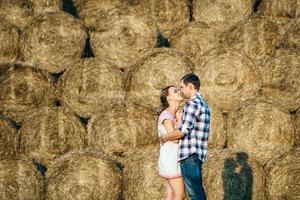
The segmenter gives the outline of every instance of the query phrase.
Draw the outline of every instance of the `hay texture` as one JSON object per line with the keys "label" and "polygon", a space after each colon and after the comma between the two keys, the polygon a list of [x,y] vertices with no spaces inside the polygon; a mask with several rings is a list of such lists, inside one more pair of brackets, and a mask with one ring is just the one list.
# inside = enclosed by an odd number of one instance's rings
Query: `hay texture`
{"label": "hay texture", "polygon": [[0,18],[2,18],[21,29],[25,29],[24,28],[35,16],[49,12],[53,12],[58,11],[62,9],[62,1],[60,0],[1,0],[0,3]]}
{"label": "hay texture", "polygon": [[117,64],[120,68],[130,68],[130,66],[134,64],[144,55],[146,51],[155,47],[156,43],[156,36],[155,27],[150,25],[150,21],[146,17],[137,15],[136,13],[131,10],[123,8],[125,9],[113,9],[105,13],[99,17],[91,34],[91,46],[95,57],[104,58],[112,61]]}
{"label": "hay texture", "polygon": [[240,51],[244,51],[248,57],[252,59],[255,63],[260,64],[269,57],[274,55],[276,47],[280,39],[279,35],[279,31],[277,25],[273,22],[259,16],[254,16],[242,21],[238,23],[227,32],[222,35],[222,44],[223,46],[236,49]]}
{"label": "hay texture", "polygon": [[284,33],[282,41],[282,46],[288,49],[300,49],[300,18],[298,18],[296,19],[290,20],[288,23],[283,26],[284,28]]}
{"label": "hay texture", "polygon": [[159,176],[158,171],[157,162],[159,155],[159,145],[153,146],[152,145],[140,149],[137,151],[135,151],[124,166],[123,172],[124,176],[124,193],[125,199],[132,200],[144,200],[163,199],[165,196],[166,185],[165,184],[165,180]]}
{"label": "hay texture", "polygon": [[263,165],[267,163],[273,156],[279,155],[291,149],[295,143],[295,129],[291,117],[288,112],[263,101],[254,103],[253,100],[250,104],[229,113],[228,122],[228,146],[232,148],[243,150],[249,154],[249,156],[254,157]]}
{"label": "hay texture", "polygon": [[33,163],[28,161],[18,160],[4,160],[0,162],[0,188],[1,192],[0,195],[0,199],[11,200],[29,200],[27,199],[38,200],[43,199],[43,192],[44,182],[42,177],[36,169]]}
{"label": "hay texture", "polygon": [[296,115],[294,117],[294,123],[296,130],[296,145],[299,146],[300,146],[300,111],[299,109],[296,113]]}
{"label": "hay texture", "polygon": [[3,19],[0,23],[0,62],[3,63],[14,63],[18,55],[19,39],[19,33],[17,28],[6,21],[4,20]]}
{"label": "hay texture", "polygon": [[203,166],[203,180],[208,200],[225,199],[223,200],[236,199],[241,199],[245,200],[249,199],[258,200],[266,200],[267,198],[265,186],[266,182],[266,176],[261,167],[250,155],[250,157],[244,152],[233,150],[225,150],[221,151],[217,151],[209,155],[208,159]]}
{"label": "hay texture", "polygon": [[258,94],[258,92],[261,86],[260,77],[257,69],[255,69],[253,62],[244,54],[235,50],[225,49],[218,50],[212,50],[197,60],[196,65],[195,73],[199,75],[201,81],[201,85],[200,90],[205,98],[208,102],[212,102],[221,108],[222,112],[228,112],[229,109],[249,99],[255,98]]}
{"label": "hay texture", "polygon": [[121,173],[116,164],[99,154],[92,152],[77,152],[75,151],[65,155],[60,158],[54,163],[50,165],[46,174],[47,179],[46,194],[46,199],[51,200],[63,199],[66,200],[80,200],[119,199],[121,191]]}
{"label": "hay texture", "polygon": [[64,73],[59,82],[60,94],[61,99],[63,104],[69,107],[81,116],[90,117],[94,113],[106,106],[117,102],[121,102],[124,100],[125,92],[123,81],[123,75],[121,71],[117,69],[115,65],[110,63],[103,60],[93,59],[87,59],[82,61],[75,66],[71,69]]}
{"label": "hay texture", "polygon": [[290,200],[296,200],[300,199],[300,148],[297,148],[288,152],[281,156],[273,159],[266,167],[266,171],[268,172],[268,178],[267,186],[270,199],[275,200],[289,199]]}
{"label": "hay texture", "polygon": [[193,19],[196,21],[201,21],[211,26],[216,28],[222,32],[232,26],[239,21],[248,18],[252,13],[252,7],[255,1],[256,0],[242,0],[244,1],[236,0],[194,0],[192,4],[193,12]]}
{"label": "hay texture", "polygon": [[71,67],[80,59],[84,48],[87,36],[83,24],[79,20],[68,14],[63,12],[51,13],[37,17],[29,24],[21,38],[21,47],[22,59],[27,63],[38,66],[40,68],[45,69],[50,72],[60,72]]}
{"label": "hay texture", "polygon": [[8,117],[20,122],[25,118],[31,113],[43,106],[51,105],[55,98],[55,88],[53,84],[53,79],[49,75],[49,74],[39,69],[25,65],[16,64],[14,65],[0,65],[0,83],[1,87],[0,96],[0,110]]}
{"label": "hay texture", "polygon": [[30,158],[44,165],[48,164],[56,158],[61,155],[75,149],[83,149],[85,142],[85,130],[83,126],[80,122],[78,117],[66,109],[61,107],[52,108],[46,107],[33,114],[24,121],[21,128],[19,132],[20,142],[18,152],[20,154]]}
{"label": "hay texture", "polygon": [[87,27],[93,27],[99,16],[111,9],[124,5],[124,2],[119,0],[72,0],[73,1],[77,11],[80,19],[82,19]]}
{"label": "hay texture", "polygon": [[87,139],[89,148],[98,149],[102,149],[109,154],[116,156],[123,156],[131,150],[135,148],[140,148],[146,145],[150,144],[157,143],[157,120],[156,113],[146,108],[136,105],[130,104],[125,106],[123,105],[115,105],[105,109],[99,112],[89,120],[88,126],[88,130]]}
{"label": "hay texture", "polygon": [[171,43],[171,47],[174,48],[181,50],[187,55],[191,56],[192,58],[200,56],[207,52],[209,50],[217,47],[220,45],[219,38],[219,32],[212,27],[211,27],[206,24],[202,22],[191,22],[190,24],[183,27],[175,34],[174,38],[172,38]]}
{"label": "hay texture", "polygon": [[142,105],[150,108],[157,111],[160,104],[159,96],[162,89],[169,85],[178,85],[182,77],[187,74],[192,72],[194,65],[185,55],[174,49],[164,48],[155,49],[151,52],[143,59],[138,63],[136,67],[131,70],[128,74],[126,81],[127,95],[127,100],[131,102],[135,102]]}
{"label": "hay texture", "polygon": [[297,110],[300,106],[300,78],[300,50],[278,50],[273,58],[272,58],[262,67],[263,83],[263,93],[267,97],[268,101],[280,106],[286,109],[293,110]]}
{"label": "hay texture", "polygon": [[10,122],[6,119],[0,116],[0,160],[5,159],[9,159],[13,157],[15,152],[16,146],[16,133],[17,133],[16,129],[13,128]]}
{"label": "hay texture", "polygon": [[300,11],[300,1],[298,0],[269,0],[265,1],[262,1],[261,6],[260,4],[259,10],[266,16],[278,23],[284,23],[288,21],[293,18],[299,17]]}

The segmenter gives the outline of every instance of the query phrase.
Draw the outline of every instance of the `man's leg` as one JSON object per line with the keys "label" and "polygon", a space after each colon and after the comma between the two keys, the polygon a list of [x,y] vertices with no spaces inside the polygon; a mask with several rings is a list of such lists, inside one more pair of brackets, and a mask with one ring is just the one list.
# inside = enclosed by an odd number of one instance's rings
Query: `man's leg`
{"label": "man's leg", "polygon": [[202,162],[195,153],[193,155],[184,160],[180,161],[181,171],[185,184],[187,190],[189,195],[192,200],[206,200],[206,197],[204,189],[202,183]]}

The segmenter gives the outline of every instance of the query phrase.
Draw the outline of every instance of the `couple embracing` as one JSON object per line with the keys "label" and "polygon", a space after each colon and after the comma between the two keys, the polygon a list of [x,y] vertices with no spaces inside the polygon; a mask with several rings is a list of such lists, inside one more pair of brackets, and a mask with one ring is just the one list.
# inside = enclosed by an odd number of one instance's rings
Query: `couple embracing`
{"label": "couple embracing", "polygon": [[[161,91],[160,99],[161,103],[161,109],[158,121],[158,132],[161,144],[160,147],[160,154],[158,162],[159,174],[166,179],[167,185],[167,200],[183,200],[185,197],[185,189],[192,200],[205,200],[206,198],[205,192],[202,183],[202,165],[206,157],[210,123],[210,113],[209,108],[199,92],[200,86],[200,79],[194,74],[187,74],[181,79],[179,88],[172,86],[168,86]],[[189,100],[184,107],[182,112],[178,111],[179,106],[184,98]]]}

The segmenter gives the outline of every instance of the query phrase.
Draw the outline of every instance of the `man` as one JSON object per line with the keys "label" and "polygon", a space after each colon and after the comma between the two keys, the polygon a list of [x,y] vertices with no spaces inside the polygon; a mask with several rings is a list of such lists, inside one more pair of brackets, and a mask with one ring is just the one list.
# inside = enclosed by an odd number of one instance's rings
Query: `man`
{"label": "man", "polygon": [[189,100],[184,107],[180,125],[178,129],[161,137],[160,140],[163,142],[179,139],[179,151],[178,160],[180,163],[181,171],[188,193],[192,200],[206,200],[205,192],[202,183],[202,165],[205,160],[207,152],[207,146],[209,133],[210,119],[210,113],[208,105],[203,99],[199,92],[200,86],[200,79],[194,74],[187,74],[181,79],[180,86],[181,93],[185,98]]}

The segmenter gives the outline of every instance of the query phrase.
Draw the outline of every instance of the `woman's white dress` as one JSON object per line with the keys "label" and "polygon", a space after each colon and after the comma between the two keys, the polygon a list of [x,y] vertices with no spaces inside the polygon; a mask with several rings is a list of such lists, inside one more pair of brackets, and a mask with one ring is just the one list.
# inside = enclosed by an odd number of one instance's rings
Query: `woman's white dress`
{"label": "woman's white dress", "polygon": [[[178,143],[174,143],[174,142],[169,141],[160,146],[160,155],[158,161],[158,167],[160,176],[161,176],[168,179],[173,178],[181,177],[181,173],[179,164],[178,159]],[[160,115],[158,121],[158,135],[160,136],[167,133],[167,132],[163,124],[163,121],[167,119],[173,122],[173,126],[175,123],[175,118],[172,113],[171,113],[166,110],[164,110]]]}

